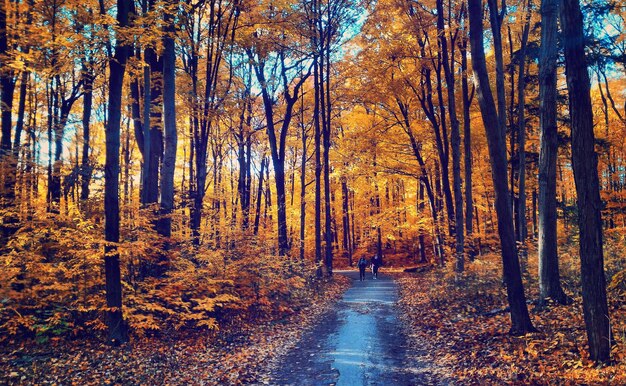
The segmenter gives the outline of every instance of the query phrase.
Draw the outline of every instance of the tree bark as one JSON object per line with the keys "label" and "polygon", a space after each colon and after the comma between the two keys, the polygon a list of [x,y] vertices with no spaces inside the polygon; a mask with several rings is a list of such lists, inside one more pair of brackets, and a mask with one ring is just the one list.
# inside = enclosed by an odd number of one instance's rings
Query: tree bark
{"label": "tree bark", "polygon": [[[0,209],[11,209],[15,204],[15,188],[17,173],[17,160],[12,149],[12,115],[14,98],[15,84],[14,71],[4,64],[10,61],[9,54],[6,3],[5,1],[0,1],[0,104],[0,125],[1,129],[0,150],[0,184],[2,184],[0,192]],[[0,244],[5,245],[7,238],[16,232],[19,219],[15,213],[10,212],[0,218]],[[16,142],[15,146],[19,146]]]}
{"label": "tree bark", "polygon": [[149,121],[149,135],[144,137],[145,142],[150,144],[149,148],[144,148],[149,154],[147,162],[149,162],[144,178],[144,197],[143,205],[157,204],[159,195],[159,177],[161,164],[163,156],[163,127],[162,122],[163,100],[163,61],[158,58],[156,53],[152,48],[147,47],[144,53],[145,59],[149,66],[149,71],[145,70],[144,75],[150,74],[149,79],[144,79],[147,88],[149,84],[150,100],[149,113],[147,118]]}
{"label": "tree bark", "polygon": [[527,238],[526,191],[526,154],[525,150],[526,130],[525,110],[526,58],[527,45],[530,27],[531,8],[532,4],[530,0],[527,5],[526,21],[523,28],[520,52],[518,79],[518,123],[519,135],[518,139],[519,157],[519,177],[518,222],[518,237],[523,246]]}
{"label": "tree bark", "polygon": [[[324,123],[322,132],[323,134],[323,164],[325,223],[325,265],[327,274],[332,276],[333,256],[333,239],[332,224],[333,218],[331,212],[330,166],[330,140],[331,130],[330,123],[331,115],[328,89],[329,87],[329,69],[323,65],[324,61],[321,61],[321,66],[322,82],[320,82],[322,99],[322,116]],[[327,63],[330,57],[323,57]],[[328,92],[325,95],[324,91]]]}
{"label": "tree bark", "polygon": [[590,94],[590,82],[585,54],[585,42],[583,30],[583,19],[578,0],[561,0],[559,13],[564,47],[572,134],[572,163],[577,194],[578,222],[580,237],[581,276],[584,314],[591,359],[598,362],[604,362],[610,359],[611,338],[610,333],[610,321],[606,293],[606,280],[604,272],[602,227],[600,189],[597,166],[597,155],[594,148],[595,142],[593,127],[593,113]]}
{"label": "tree bark", "polygon": [[83,140],[81,166],[81,194],[80,198],[84,203],[89,197],[89,186],[92,174],[92,169],[89,157],[90,147],[90,125],[93,96],[93,85],[94,75],[92,69],[86,65],[83,69],[83,78],[84,76],[83,87],[84,92],[83,99],[83,113],[82,117],[83,133]]}
{"label": "tree bark", "polygon": [[343,176],[341,179],[342,195],[342,217],[343,233],[342,231],[343,239],[343,246],[348,255],[348,261],[351,268],[353,265],[352,248],[350,236],[350,230],[349,201],[349,191],[347,181],[347,177]]}
{"label": "tree bark", "polygon": [[461,67],[462,73],[461,77],[463,100],[463,129],[464,163],[465,185],[465,226],[467,235],[471,242],[471,235],[473,232],[473,215],[474,209],[472,193],[472,163],[471,138],[471,118],[470,113],[471,101],[473,98],[473,90],[471,96],[469,91],[468,78],[467,47],[467,37],[463,36],[461,47]]}
{"label": "tree bark", "polygon": [[[509,192],[507,182],[507,166],[506,147],[503,122],[498,115],[490,84],[484,49],[482,14],[483,9],[481,0],[468,0],[468,6],[470,26],[470,41],[474,73],[478,87],[477,93],[487,139],[492,170],[492,177],[495,194],[495,202],[505,281],[507,286],[507,296],[510,307],[512,325],[510,333],[516,335],[522,335],[528,332],[535,331],[528,313],[515,241],[515,237]],[[496,7],[489,12],[497,13],[497,6],[490,2],[490,8]]]}
{"label": "tree bark", "polygon": [[[304,122],[301,122],[302,151],[301,161],[300,185],[300,251],[299,249],[301,261],[304,261],[305,257],[305,245],[306,215],[306,164],[308,156],[307,153],[308,152],[307,147],[308,132],[305,128]],[[304,107],[301,105],[301,113],[303,114]]]}
{"label": "tree bark", "polygon": [[255,217],[253,231],[254,235],[258,234],[260,220],[261,214],[261,206],[263,195],[263,182],[266,164],[268,163],[265,154],[261,158],[261,164],[260,168],[258,186],[256,204]]}
{"label": "tree bark", "polygon": [[[452,160],[454,200],[454,232],[456,239],[456,259],[455,270],[460,273],[464,271],[464,233],[463,210],[463,199],[461,175],[461,150],[460,127],[457,115],[455,93],[455,80],[453,70],[451,66],[448,51],[448,42],[445,34],[443,0],[437,0],[437,24],[438,36],[440,44],[448,99],[448,113],[450,117],[451,133]],[[451,60],[454,62],[454,55]]]}
{"label": "tree bark", "polygon": [[[107,303],[106,320],[109,332],[109,341],[114,344],[118,344],[128,341],[127,327],[123,319],[122,308],[122,291],[119,258],[119,254],[117,246],[120,240],[119,185],[120,159],[120,134],[122,89],[129,48],[124,42],[118,40],[115,50],[114,57],[109,60],[110,73],[109,78],[108,124],[106,126],[105,192],[105,250],[105,290]],[[131,9],[129,1],[117,0],[117,18],[120,28],[128,27],[129,15]]]}
{"label": "tree bark", "polygon": [[558,33],[557,24],[559,0],[541,0],[541,45],[539,55],[540,126],[540,144],[538,184],[538,255],[539,301],[544,304],[548,297],[561,304],[567,304],[568,298],[562,289],[560,281],[557,247],[557,208],[556,169],[558,149],[557,110],[557,67],[558,49],[557,45]]}
{"label": "tree bark", "polygon": [[[164,13],[164,20],[165,24],[163,42],[164,47],[163,52],[163,105],[164,127],[164,153],[161,174],[161,184],[160,217],[158,222],[157,229],[160,235],[167,238],[171,237],[171,216],[174,206],[174,176],[176,160],[177,144],[176,113],[176,92],[175,83],[176,77],[175,73],[176,69],[175,35],[174,16],[171,10],[166,10]],[[171,0],[169,5],[173,6],[175,3]]]}

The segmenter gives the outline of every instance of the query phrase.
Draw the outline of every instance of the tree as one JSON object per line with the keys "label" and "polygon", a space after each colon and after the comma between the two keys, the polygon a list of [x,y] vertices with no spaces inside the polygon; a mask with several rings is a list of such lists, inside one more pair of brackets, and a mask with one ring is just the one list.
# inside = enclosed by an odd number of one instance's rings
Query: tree
{"label": "tree", "polygon": [[167,8],[164,11],[164,22],[165,24],[163,42],[163,81],[164,143],[164,153],[161,177],[161,198],[160,202],[161,214],[157,227],[160,235],[169,238],[171,235],[171,214],[174,207],[174,174],[176,161],[177,143],[176,116],[176,65],[175,40],[175,21],[176,3],[170,0],[167,4]]}
{"label": "tree", "polygon": [[[3,179],[2,184],[2,198],[0,201],[0,209],[4,209],[9,208],[14,205],[15,194],[14,190],[15,178],[15,169],[16,161],[13,161],[11,136],[12,130],[12,115],[15,84],[14,72],[7,64],[9,61],[9,52],[7,22],[6,1],[0,1],[0,113],[1,114],[0,121],[1,131],[0,148],[0,167],[2,170],[0,175]],[[14,219],[9,219],[9,216],[3,216],[1,226],[0,239],[2,241],[12,233]]]}
{"label": "tree", "polygon": [[[185,69],[191,81],[191,125],[190,134],[192,138],[189,157],[189,197],[191,202],[190,223],[194,244],[200,244],[200,227],[203,214],[203,206],[207,187],[209,144],[213,137],[217,137],[218,111],[223,105],[230,90],[233,70],[232,65],[226,72],[226,56],[234,41],[242,4],[238,1],[228,2],[220,0],[212,0],[208,2],[199,2],[185,16],[186,30],[188,34],[188,46],[183,48]],[[201,50],[205,51],[204,85],[199,74]],[[218,173],[217,165],[213,165],[214,175]]]}
{"label": "tree", "polygon": [[[471,132],[471,119],[470,108],[473,97],[474,87],[470,93],[469,87],[468,76],[467,49],[468,33],[466,27],[462,32],[462,37],[459,43],[459,47],[461,56],[461,82],[463,101],[463,136],[464,158],[465,194],[465,228],[469,239],[473,231],[473,213],[474,209],[472,193],[472,165]],[[467,18],[466,8],[462,13],[465,22]]]}
{"label": "tree", "polygon": [[276,193],[278,248],[279,255],[287,255],[290,249],[288,234],[285,186],[286,139],[293,116],[293,109],[300,95],[302,87],[311,74],[312,68],[304,69],[303,63],[308,57],[299,50],[300,38],[295,31],[290,30],[294,25],[293,16],[290,10],[276,10],[270,7],[269,13],[281,27],[274,31],[256,30],[251,35],[251,44],[245,47],[248,57],[252,64],[260,89],[270,151],[274,173]]}
{"label": "tree", "polygon": [[[483,42],[483,26],[482,19],[483,9],[481,0],[468,0],[468,7],[470,27],[470,42],[472,57],[472,65],[477,85],[477,94],[486,135],[487,139],[495,196],[495,203],[504,273],[504,277],[507,287],[507,296],[510,308],[512,325],[510,333],[514,335],[522,335],[535,330],[528,313],[515,241],[515,235],[509,191],[507,184],[507,167],[506,146],[504,136],[504,120],[500,118],[498,114],[505,114],[505,110],[497,110],[490,84],[489,73],[487,67]],[[491,14],[498,14],[497,5],[491,0],[489,4]],[[493,40],[498,52],[497,42]]]}
{"label": "tree", "polygon": [[583,308],[591,360],[602,362],[609,360],[611,344],[610,323],[606,293],[606,279],[604,273],[604,265],[600,190],[595,143],[593,115],[590,93],[590,82],[585,53],[585,39],[583,31],[583,17],[578,0],[560,0],[559,16],[561,24],[564,49],[572,135],[572,163],[577,194],[578,224],[580,235],[580,249]]}
{"label": "tree", "polygon": [[532,1],[529,0],[526,5],[526,15],[522,33],[521,45],[519,54],[518,91],[518,119],[517,124],[519,131],[518,143],[519,151],[519,177],[518,232],[518,239],[522,244],[525,252],[524,244],[526,240],[527,234],[526,197],[526,128],[525,107],[526,87],[526,58],[532,5]]}
{"label": "tree", "polygon": [[[455,267],[457,272],[464,272],[464,232],[463,211],[463,200],[461,174],[461,148],[460,127],[456,109],[455,85],[454,64],[454,55],[450,61],[448,49],[448,43],[445,28],[443,0],[437,0],[437,28],[438,38],[441,49],[442,59],[448,99],[448,112],[450,117],[452,157],[454,204],[455,209],[454,226],[456,241],[456,263]],[[451,42],[451,47],[454,47],[456,36]],[[452,21],[448,19],[448,24]]]}
{"label": "tree", "polygon": [[[130,92],[132,100],[131,107],[133,118],[135,136],[142,158],[141,168],[142,174],[140,189],[140,201],[143,206],[147,206],[157,203],[159,195],[159,174],[163,153],[162,106],[162,82],[163,62],[156,53],[160,32],[156,37],[148,31],[147,21],[144,26],[147,38],[143,47],[137,43],[135,49],[136,60],[140,61],[142,48],[143,48],[144,58],[143,73],[135,75],[130,84]],[[142,17],[149,19],[155,11],[155,0],[141,0]],[[143,77],[143,82],[138,78]]]}
{"label": "tree", "polygon": [[106,281],[105,288],[107,304],[106,321],[109,332],[109,340],[115,344],[123,343],[128,341],[128,335],[122,312],[122,292],[118,244],[120,240],[119,180],[120,162],[120,132],[123,82],[126,65],[130,50],[128,42],[120,38],[123,34],[123,29],[129,26],[129,19],[131,15],[131,7],[129,2],[122,0],[117,0],[117,15],[118,27],[116,33],[119,39],[116,44],[114,56],[108,60],[110,69],[109,80],[108,123],[106,127],[105,196],[104,202],[105,206],[105,273]]}
{"label": "tree", "polygon": [[83,90],[83,114],[82,118],[83,132],[83,142],[81,166],[81,193],[80,197],[82,201],[86,201],[89,197],[89,187],[92,175],[92,167],[89,156],[90,150],[90,139],[91,135],[90,128],[91,115],[93,102],[93,87],[95,75],[92,68],[95,63],[91,63],[85,63],[83,67]]}
{"label": "tree", "polygon": [[539,294],[541,302],[545,302],[546,298],[551,298],[561,304],[567,304],[567,297],[563,291],[560,282],[557,248],[557,231],[556,168],[558,145],[557,140],[557,58],[558,54],[557,37],[558,0],[541,0],[541,44],[539,56],[540,126],[540,147],[538,185],[539,185],[538,200],[539,213],[538,224]]}

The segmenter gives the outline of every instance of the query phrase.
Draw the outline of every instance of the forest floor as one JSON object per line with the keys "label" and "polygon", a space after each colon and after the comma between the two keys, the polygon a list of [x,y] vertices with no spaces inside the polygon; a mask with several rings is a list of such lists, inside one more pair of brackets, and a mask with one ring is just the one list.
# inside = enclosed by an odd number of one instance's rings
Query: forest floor
{"label": "forest floor", "polygon": [[288,351],[310,327],[315,325],[321,317],[331,310],[350,284],[350,280],[337,274],[333,280],[323,285],[315,298],[286,318],[260,321],[250,324],[227,327],[220,331],[211,334],[198,332],[178,333],[168,337],[133,339],[130,343],[114,348],[99,341],[76,339],[72,341],[60,339],[52,339],[44,344],[38,344],[34,341],[6,342],[0,349],[0,384],[19,385],[135,385],[158,384],[183,385],[216,385],[269,384],[268,368],[272,359]]}
{"label": "forest floor", "polygon": [[[540,332],[514,338],[508,334],[510,324],[498,253],[489,253],[467,264],[465,273],[459,277],[448,267],[419,266],[415,273],[402,272],[402,268],[384,268],[379,280],[372,280],[369,273],[366,281],[360,282],[356,271],[338,272],[331,281],[319,286],[319,290],[290,316],[232,325],[212,334],[197,331],[134,340],[116,349],[96,340],[76,339],[71,341],[55,338],[42,345],[34,341],[6,342],[0,349],[0,384],[127,385],[151,384],[256,385],[457,385],[524,385],[529,384],[586,385],[626,384],[626,298],[609,285],[609,305],[616,344],[612,352],[613,363],[599,367],[588,359],[575,251],[564,249],[561,261],[563,286],[575,301],[571,306],[550,305],[540,311],[530,303],[531,319]],[[532,250],[528,259],[522,262],[528,299],[537,299],[536,256]],[[624,268],[615,264],[609,252],[607,277]]]}
{"label": "forest floor", "polygon": [[332,385],[340,386],[377,385],[423,385],[435,383],[430,365],[421,359],[425,356],[424,349],[407,340],[407,331],[400,319],[396,305],[398,298],[396,282],[390,276],[382,274],[375,281],[369,272],[365,281],[359,281],[358,271],[345,271],[340,273],[349,277],[353,284],[345,293],[342,299],[324,317],[315,327],[305,334],[298,344],[286,355],[281,357],[275,363],[271,384],[305,386]]}
{"label": "forest floor", "polygon": [[420,267],[416,273],[394,273],[400,289],[400,306],[404,320],[411,325],[410,340],[422,343],[425,359],[440,371],[439,376],[452,384],[477,385],[495,384],[502,385],[626,385],[626,299],[609,290],[609,305],[616,344],[612,351],[612,364],[599,366],[589,361],[578,278],[577,253],[564,251],[562,258],[562,281],[566,291],[575,301],[570,307],[553,304],[539,311],[530,300],[537,299],[536,264],[536,252],[532,252],[525,264],[524,280],[532,321],[539,332],[520,337],[509,336],[510,319],[506,303],[506,290],[502,282],[500,256],[495,253],[488,254],[467,265],[465,274],[458,279],[450,268]]}

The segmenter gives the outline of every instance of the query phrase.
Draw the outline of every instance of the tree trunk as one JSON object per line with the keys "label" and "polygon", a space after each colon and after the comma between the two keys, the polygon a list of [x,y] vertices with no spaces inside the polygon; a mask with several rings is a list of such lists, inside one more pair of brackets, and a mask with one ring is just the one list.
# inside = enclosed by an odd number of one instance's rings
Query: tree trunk
{"label": "tree trunk", "polygon": [[471,99],[473,99],[473,95],[470,95],[468,81],[467,45],[467,38],[465,35],[462,40],[461,51],[461,67],[462,73],[461,77],[463,101],[463,133],[464,157],[465,191],[465,225],[467,235],[471,242],[471,235],[473,232],[473,215],[474,209],[472,193],[472,162],[471,139],[471,122],[470,113]]}
{"label": "tree trunk", "polygon": [[452,190],[450,186],[449,169],[449,157],[445,108],[443,100],[442,81],[441,82],[440,68],[438,68],[436,72],[437,78],[437,86],[436,86],[439,102],[440,114],[440,122],[441,134],[436,136],[437,145],[440,162],[440,171],[441,183],[447,216],[449,233],[451,237],[456,234],[455,225],[455,213],[454,200],[452,194]]}
{"label": "tree trunk", "polygon": [[320,81],[319,67],[317,62],[319,58],[315,57],[314,62],[314,122],[315,174],[315,222],[314,226],[315,230],[315,253],[316,275],[319,279],[322,275],[321,263],[322,259],[321,234],[321,176],[322,172],[321,151],[321,141],[322,131],[320,119],[320,89],[319,85]]}
{"label": "tree trunk", "polygon": [[[454,201],[454,233],[456,237],[456,261],[455,268],[456,272],[464,272],[464,233],[463,210],[463,199],[461,175],[461,145],[459,121],[457,117],[455,93],[455,79],[448,55],[448,44],[444,29],[444,19],[443,0],[437,0],[437,25],[439,40],[441,48],[443,65],[448,99],[448,112],[450,117],[451,133],[452,158]],[[454,63],[454,55],[451,62]]]}
{"label": "tree trunk", "polygon": [[521,46],[520,51],[520,58],[518,80],[518,123],[519,135],[518,139],[519,157],[519,185],[518,214],[519,223],[518,224],[518,237],[523,246],[527,237],[526,194],[526,155],[525,148],[526,130],[525,111],[526,59],[527,44],[530,26],[531,9],[532,5],[530,0],[527,5],[526,21],[523,29]]}
{"label": "tree trunk", "polygon": [[[128,335],[122,312],[122,290],[120,272],[119,255],[117,244],[120,240],[119,185],[120,158],[120,132],[123,79],[129,51],[129,47],[118,42],[114,57],[110,59],[108,121],[106,128],[105,190],[105,239],[107,243],[105,247],[105,288],[107,304],[106,321],[109,332],[109,341],[114,344],[118,344],[128,341]],[[117,18],[120,29],[127,26],[131,9],[129,1],[117,0]]]}
{"label": "tree trunk", "polygon": [[163,154],[163,127],[162,122],[163,100],[163,60],[159,60],[155,51],[151,48],[146,48],[144,55],[146,61],[149,65],[149,71],[145,70],[144,75],[150,74],[149,80],[144,78],[145,85],[150,87],[150,107],[148,117],[150,134],[143,139],[151,145],[144,150],[149,153],[148,160],[149,164],[144,177],[144,199],[143,203],[146,205],[157,204],[159,196],[159,175]]}
{"label": "tree trunk", "polygon": [[[176,115],[176,96],[175,83],[176,77],[175,73],[176,67],[175,36],[175,28],[174,23],[175,15],[171,14],[174,11],[166,10],[164,13],[164,20],[165,24],[163,42],[163,105],[164,127],[165,140],[163,161],[161,173],[161,185],[160,216],[157,227],[159,234],[167,238],[171,237],[171,216],[174,206],[174,176],[176,160],[177,144]],[[175,4],[170,1],[170,5]]]}
{"label": "tree trunk", "polygon": [[557,43],[558,33],[557,29],[558,7],[559,0],[542,0],[541,7],[541,45],[539,55],[540,126],[540,149],[538,169],[538,207],[539,211],[538,226],[538,259],[539,301],[543,304],[548,297],[561,304],[568,303],[568,298],[562,289],[560,281],[557,247],[557,230],[556,171],[558,148],[557,115],[557,66],[558,50]]}
{"label": "tree trunk", "polygon": [[343,239],[343,246],[348,255],[348,261],[350,266],[353,267],[352,249],[350,237],[350,228],[349,205],[348,199],[349,192],[347,182],[347,177],[343,176],[341,179],[342,195],[342,215],[343,233],[342,231]]}
{"label": "tree trunk", "polygon": [[[251,97],[249,92],[251,85],[247,84],[244,96],[245,100],[240,116],[239,128],[239,132],[236,136],[238,147],[238,154],[237,152],[239,167],[238,190],[242,214],[242,229],[245,230],[249,228],[250,206],[250,185],[251,151],[251,137],[252,133],[248,131],[251,125]],[[246,119],[246,112],[248,115]]]}
{"label": "tree trunk", "polygon": [[566,70],[572,133],[572,163],[577,194],[578,220],[580,240],[581,277],[584,315],[591,359],[602,363],[610,359],[611,338],[610,333],[610,322],[606,294],[606,280],[604,272],[603,250],[600,189],[597,166],[597,155],[594,148],[595,142],[593,127],[593,113],[590,95],[590,82],[585,54],[585,43],[583,29],[583,19],[578,0],[560,0],[560,18],[565,56]]}
{"label": "tree trunk", "polygon": [[263,182],[266,164],[267,164],[266,156],[264,154],[261,158],[261,164],[260,168],[258,185],[255,214],[254,227],[253,231],[254,235],[258,235],[259,226],[261,214],[261,206],[263,195]]}
{"label": "tree trunk", "polygon": [[91,164],[89,159],[90,143],[90,124],[93,96],[93,84],[94,76],[91,68],[86,65],[83,69],[83,87],[84,91],[83,100],[83,113],[82,117],[83,133],[82,159],[81,162],[81,193],[80,198],[84,203],[89,197],[89,185],[91,180],[92,172]]}
{"label": "tree trunk", "polygon": [[[30,80],[30,72],[25,71],[20,74],[19,102],[18,103],[17,118],[12,149],[12,155],[11,159],[17,162],[20,156],[20,152],[22,148],[22,141],[21,136],[24,126],[26,107],[26,102],[28,87]],[[14,194],[18,194],[19,189],[16,191],[14,186]],[[17,171],[16,169],[16,179],[17,177]],[[22,167],[22,173],[23,171],[23,165]],[[24,183],[22,178],[22,184]]]}
{"label": "tree trunk", "polygon": [[278,244],[279,255],[283,256],[288,254],[290,248],[287,229],[285,186],[285,150],[287,134],[293,114],[294,105],[298,99],[300,90],[310,73],[302,74],[291,89],[287,76],[287,66],[283,52],[279,53],[280,63],[280,77],[283,81],[282,93],[284,98],[284,105],[283,118],[279,130],[276,130],[275,114],[275,101],[267,85],[265,70],[265,62],[260,57],[257,61],[252,51],[248,51],[248,55],[251,60],[255,60],[254,70],[258,81],[262,85],[261,92],[272,161],[274,169],[276,193]]}
{"label": "tree trunk", "polygon": [[[325,219],[325,261],[326,271],[328,275],[332,275],[333,249],[332,219],[331,210],[330,172],[330,128],[328,120],[330,119],[330,111],[326,108],[322,108],[325,123],[322,131],[323,133],[323,151],[324,197]],[[326,101],[323,97],[321,101]],[[328,77],[329,73],[324,75]],[[324,93],[322,88],[322,90],[322,96]],[[327,94],[324,98],[328,98]]]}
{"label": "tree trunk", "polygon": [[[0,200],[0,209],[9,208],[14,205],[15,197],[15,187],[17,167],[17,161],[13,159],[11,132],[12,132],[12,116],[15,82],[13,75],[13,71],[5,65],[6,61],[5,58],[9,51],[7,31],[7,24],[6,1],[0,1],[0,56],[3,58],[0,61],[0,110],[1,114],[0,165],[2,172],[0,176],[4,179],[2,189],[2,194]],[[12,233],[13,221],[8,221],[4,219],[1,225],[0,240],[1,241]]]}
{"label": "tree trunk", "polygon": [[275,175],[276,198],[277,214],[278,235],[279,255],[283,256],[287,254],[289,250],[289,247],[287,231],[286,206],[285,183],[284,159],[280,160],[274,157],[272,157]]}
{"label": "tree trunk", "polygon": [[[478,87],[478,98],[487,139],[492,170],[492,177],[496,200],[496,212],[498,220],[498,231],[500,239],[504,273],[504,277],[507,285],[507,296],[510,307],[512,326],[510,332],[515,335],[521,335],[535,330],[529,317],[516,247],[510,199],[507,183],[507,161],[503,122],[499,117],[491,89],[484,49],[482,14],[483,9],[481,0],[468,0],[468,6],[470,25],[470,39],[473,67]],[[497,6],[490,3],[491,13],[497,13]]]}
{"label": "tree trunk", "polygon": [[[301,134],[302,138],[302,149],[301,164],[300,185],[301,183],[300,192],[300,247],[299,251],[301,260],[304,261],[305,257],[305,241],[306,219],[306,172],[307,150],[307,143],[308,135],[303,122]],[[302,108],[302,114],[303,112],[303,106]]]}

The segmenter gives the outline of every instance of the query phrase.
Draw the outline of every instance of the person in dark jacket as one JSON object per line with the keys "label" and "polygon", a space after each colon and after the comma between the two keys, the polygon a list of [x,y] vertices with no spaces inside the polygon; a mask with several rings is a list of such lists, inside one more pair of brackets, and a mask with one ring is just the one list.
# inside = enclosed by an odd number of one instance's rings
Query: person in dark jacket
{"label": "person in dark jacket", "polygon": [[366,257],[361,257],[358,262],[357,265],[359,269],[360,277],[360,281],[363,281],[365,278],[365,271],[367,267],[368,264],[366,259],[364,258]]}
{"label": "person in dark jacket", "polygon": [[371,263],[372,270],[373,278],[373,279],[377,279],[379,267],[382,265],[382,258],[377,254],[372,258]]}

